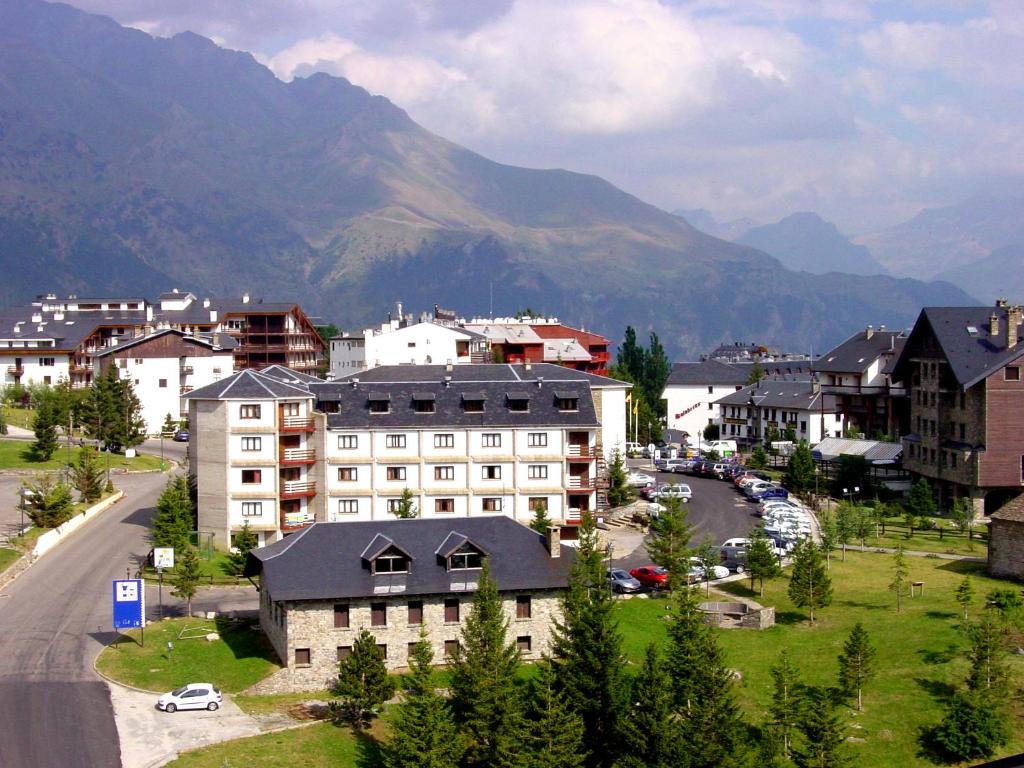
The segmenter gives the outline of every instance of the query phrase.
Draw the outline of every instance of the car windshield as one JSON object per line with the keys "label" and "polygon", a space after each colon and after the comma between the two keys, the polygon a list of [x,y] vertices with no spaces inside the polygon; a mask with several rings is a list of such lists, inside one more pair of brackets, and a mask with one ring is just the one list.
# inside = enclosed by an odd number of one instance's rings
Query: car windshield
{"label": "car windshield", "polygon": [[170,695],[177,697],[181,695],[188,690],[187,686],[183,686],[179,688],[172,691]]}
{"label": "car windshield", "polygon": [[610,573],[611,577],[615,579],[623,579],[630,578],[627,573],[621,570],[612,570]]}
{"label": "car windshield", "polygon": [[660,575],[664,575],[668,573],[667,569],[659,566],[653,569],[653,573]]}

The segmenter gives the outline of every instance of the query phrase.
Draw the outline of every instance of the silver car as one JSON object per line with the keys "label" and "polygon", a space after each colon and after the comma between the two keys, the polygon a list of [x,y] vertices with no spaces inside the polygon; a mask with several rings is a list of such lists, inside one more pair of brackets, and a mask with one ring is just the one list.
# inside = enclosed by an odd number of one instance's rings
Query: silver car
{"label": "silver car", "polygon": [[613,568],[608,571],[609,584],[613,592],[620,593],[630,593],[639,592],[642,588],[641,583],[626,571],[621,569]]}

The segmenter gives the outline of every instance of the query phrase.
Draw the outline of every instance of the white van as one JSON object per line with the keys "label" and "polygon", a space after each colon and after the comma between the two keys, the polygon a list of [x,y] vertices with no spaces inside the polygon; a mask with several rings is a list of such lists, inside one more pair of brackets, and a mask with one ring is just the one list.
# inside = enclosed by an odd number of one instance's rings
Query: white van
{"label": "white van", "polygon": [[728,457],[738,454],[737,444],[735,440],[716,440],[714,441],[702,442],[700,445],[702,453],[706,453],[709,451],[714,451],[722,458]]}

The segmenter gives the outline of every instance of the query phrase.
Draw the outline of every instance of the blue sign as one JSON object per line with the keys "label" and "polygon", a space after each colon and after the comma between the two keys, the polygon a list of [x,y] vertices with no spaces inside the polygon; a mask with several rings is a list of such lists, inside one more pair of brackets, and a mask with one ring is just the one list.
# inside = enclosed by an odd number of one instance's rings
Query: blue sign
{"label": "blue sign", "polygon": [[144,582],[140,579],[130,579],[126,580],[114,580],[112,596],[113,612],[113,625],[115,629],[140,628],[144,626],[145,612],[145,603]]}

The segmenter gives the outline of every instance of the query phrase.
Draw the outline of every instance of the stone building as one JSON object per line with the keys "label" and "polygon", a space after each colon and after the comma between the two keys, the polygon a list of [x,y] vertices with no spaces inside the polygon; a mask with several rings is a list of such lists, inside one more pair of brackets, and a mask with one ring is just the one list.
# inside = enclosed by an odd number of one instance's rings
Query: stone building
{"label": "stone building", "polygon": [[1024,579],[1024,495],[1020,495],[1003,506],[990,516],[988,558],[988,573],[993,576],[1007,578]]}
{"label": "stone building", "polygon": [[575,550],[561,544],[557,526],[543,536],[507,517],[422,519],[343,523],[318,523],[269,546],[251,552],[245,574],[260,579],[260,623],[284,668],[260,690],[277,692],[324,689],[337,677],[337,663],[351,651],[352,644],[362,629],[368,629],[383,650],[388,669],[407,668],[411,650],[424,628],[433,647],[435,662],[442,663],[460,641],[463,623],[469,614],[484,558],[488,559],[509,621],[508,640],[516,643],[525,661],[537,659],[550,650],[553,621],[560,616],[560,597],[567,584]]}

